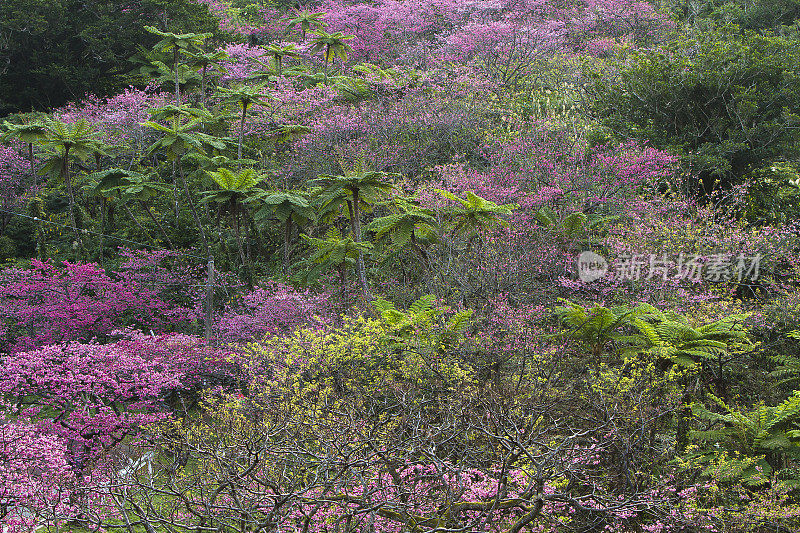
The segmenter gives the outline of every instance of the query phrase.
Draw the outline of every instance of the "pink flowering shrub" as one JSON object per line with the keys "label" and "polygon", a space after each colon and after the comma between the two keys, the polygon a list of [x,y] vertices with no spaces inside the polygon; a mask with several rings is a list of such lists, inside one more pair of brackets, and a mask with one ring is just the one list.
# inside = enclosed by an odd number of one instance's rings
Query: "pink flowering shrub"
{"label": "pink flowering shrub", "polygon": [[411,43],[426,39],[464,18],[466,4],[453,0],[430,0],[423,2],[412,0],[380,0],[374,3],[360,2],[355,3],[336,0],[325,0],[314,9],[326,13],[324,20],[327,24],[326,31],[333,33],[339,31],[356,36],[349,44],[353,49],[352,55],[354,60],[377,62],[391,60],[405,61],[405,47]]}
{"label": "pink flowering shrub", "polygon": [[224,82],[242,82],[255,72],[264,69],[254,61],[259,60],[263,62],[268,62],[269,57],[263,48],[240,43],[234,43],[221,49],[229,56],[220,63],[226,71],[220,79]]}
{"label": "pink flowering shrub", "polygon": [[265,336],[287,334],[299,326],[312,324],[316,321],[329,319],[328,294],[314,294],[309,291],[299,291],[289,286],[273,282],[247,293],[228,306],[218,320],[218,324],[220,339],[227,342],[245,342],[261,339]]}
{"label": "pink flowering shrub", "polygon": [[0,376],[0,393],[18,402],[12,410],[14,415],[36,426],[42,435],[52,435],[61,439],[66,447],[67,462],[74,475],[82,479],[96,466],[103,453],[113,448],[141,427],[167,417],[168,411],[162,400],[166,392],[185,387],[197,378],[197,372],[204,367],[207,353],[200,338],[176,334],[153,336],[134,331],[120,332],[125,336],[115,343],[104,345],[73,342],[46,346],[39,349],[17,353],[3,358]]}
{"label": "pink flowering shrub", "polygon": [[[205,292],[201,286],[206,281],[207,267],[196,258],[190,257],[183,253],[170,250],[135,250],[122,247],[119,251],[121,263],[117,274],[121,281],[153,292],[157,297],[184,311],[186,320],[194,320],[202,315],[204,302]],[[229,276],[221,276],[225,282]]]}
{"label": "pink flowering shrub", "polygon": [[[490,165],[480,170],[470,168],[461,162],[435,166],[431,183],[417,193],[423,205],[444,214],[449,206],[433,189],[437,187],[461,195],[469,191],[498,204],[516,203],[520,207],[505,218],[506,224],[479,229],[481,246],[469,245],[469,254],[459,255],[467,264],[453,268],[453,273],[491,297],[498,293],[537,294],[543,285],[552,290],[562,278],[570,278],[576,274],[575,263],[577,256],[589,237],[598,238],[605,228],[620,217],[628,216],[636,204],[643,207],[649,216],[656,216],[658,200],[647,200],[675,174],[676,159],[665,152],[629,143],[591,147],[582,142],[572,145],[559,133],[535,126],[525,137],[485,145],[481,151]],[[582,232],[567,234],[558,222],[573,213],[583,213],[587,218]],[[548,209],[557,219],[555,226],[543,225],[536,213],[541,209]],[[447,249],[439,247],[442,261],[452,266]],[[458,235],[451,235],[446,239],[453,245],[458,246]],[[659,224],[662,219],[660,215],[652,223]]]}
{"label": "pink flowering shrub", "polygon": [[198,3],[206,5],[211,13],[219,20],[221,30],[240,36],[247,36],[254,35],[264,39],[277,35],[281,28],[279,21],[280,17],[277,10],[269,6],[257,3],[250,3],[247,7],[248,14],[244,14],[242,8],[232,8],[230,3],[222,0],[198,0]]}
{"label": "pink flowering shrub", "polygon": [[117,95],[105,98],[101,98],[91,95],[80,101],[70,103],[54,112],[55,117],[62,122],[69,123],[85,120],[99,132],[105,142],[117,144],[130,143],[145,148],[142,140],[144,129],[140,124],[150,118],[148,110],[165,104],[165,96],[148,89],[139,89],[131,87]]}
{"label": "pink flowering shrub", "polygon": [[64,440],[54,434],[45,434],[35,425],[24,420],[12,421],[0,417],[0,527],[11,533],[26,533],[32,530],[41,519],[71,514],[70,497],[75,480],[75,476],[67,460],[67,450]]}
{"label": "pink flowering shrub", "polygon": [[652,3],[640,0],[582,0],[578,13],[571,21],[572,31],[578,39],[592,40],[593,38],[604,37],[620,38],[625,37],[635,44],[650,44],[661,41],[665,38],[667,34],[675,29],[675,23],[664,13],[658,11]]}
{"label": "pink flowering shrub", "polygon": [[159,330],[167,329],[184,323],[192,316],[190,310],[163,300],[156,291],[125,279],[115,281],[95,264],[63,263],[62,267],[32,259],[30,269],[10,268],[0,272],[0,340],[3,350],[13,353],[44,345],[75,340],[87,342],[96,337],[105,336],[118,327],[132,325]]}
{"label": "pink flowering shrub", "polygon": [[0,207],[7,209],[18,208],[24,196],[32,190],[34,180],[31,175],[30,164],[20,153],[20,151],[14,147],[0,145]]}

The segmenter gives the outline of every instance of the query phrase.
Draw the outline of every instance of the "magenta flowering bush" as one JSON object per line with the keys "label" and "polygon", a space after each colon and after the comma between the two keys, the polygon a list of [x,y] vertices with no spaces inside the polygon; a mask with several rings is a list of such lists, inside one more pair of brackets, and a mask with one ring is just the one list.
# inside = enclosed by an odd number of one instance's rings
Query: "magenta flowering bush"
{"label": "magenta flowering bush", "polygon": [[[182,313],[185,313],[185,320],[192,321],[200,317],[203,311],[203,299],[205,294],[201,285],[206,281],[207,269],[196,257],[188,256],[181,252],[169,250],[133,250],[122,247],[119,251],[121,262],[117,275],[122,282],[151,291],[159,298],[173,306]],[[222,276],[222,283],[231,281]]]}
{"label": "magenta flowering bush", "polygon": [[10,532],[19,533],[30,531],[42,519],[75,514],[69,500],[75,484],[75,475],[67,460],[67,450],[64,440],[56,435],[44,433],[35,425],[23,420],[11,421],[0,417],[0,506],[0,524]]}
{"label": "magenta flowering bush", "polygon": [[32,349],[39,346],[74,340],[89,342],[94,338],[107,336],[115,328],[132,325],[159,330],[167,329],[186,323],[191,317],[191,310],[162,300],[156,291],[126,279],[115,281],[96,265],[64,263],[63,266],[32,260],[30,269],[13,268],[2,270],[0,288],[0,333],[4,351],[12,353]]}
{"label": "magenta flowering bush", "polygon": [[31,173],[30,164],[16,147],[0,146],[0,206],[6,209],[17,208],[24,203],[25,198],[33,192],[35,180]]}
{"label": "magenta flowering bush", "polygon": [[241,343],[260,340],[266,336],[290,334],[297,327],[328,321],[331,310],[328,302],[330,297],[328,294],[314,294],[307,290],[302,291],[286,285],[272,282],[247,293],[228,305],[218,319],[218,327],[220,339],[226,342]]}
{"label": "magenta flowering bush", "polygon": [[205,365],[206,351],[198,338],[175,334],[154,336],[135,331],[123,332],[122,340],[106,345],[72,342],[45,346],[39,349],[16,353],[3,358],[3,373],[0,377],[0,392],[17,403],[6,413],[35,427],[41,434],[53,436],[41,442],[56,447],[60,439],[71,474],[82,481],[108,452],[142,427],[168,417],[169,411],[163,401],[166,393],[187,387],[197,380],[198,373]]}

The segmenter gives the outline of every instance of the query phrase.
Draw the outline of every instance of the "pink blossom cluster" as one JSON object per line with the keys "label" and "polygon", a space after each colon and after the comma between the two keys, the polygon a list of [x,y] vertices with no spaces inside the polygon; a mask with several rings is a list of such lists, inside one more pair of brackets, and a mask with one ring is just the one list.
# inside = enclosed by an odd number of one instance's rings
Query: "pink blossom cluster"
{"label": "pink blossom cluster", "polygon": [[117,144],[124,142],[142,145],[143,128],[140,124],[150,118],[149,110],[163,105],[166,97],[150,88],[140,89],[131,87],[117,95],[105,98],[89,95],[84,99],[79,101],[70,103],[54,112],[55,117],[65,123],[72,123],[84,119],[101,133],[104,142]]}
{"label": "pink blossom cluster", "polygon": [[[121,262],[117,276],[124,282],[153,292],[159,298],[183,309],[187,320],[197,319],[202,314],[205,294],[202,284],[206,282],[207,266],[194,257],[186,254],[195,251],[186,249],[186,253],[170,250],[154,250],[119,248]],[[232,282],[228,273],[221,282]]]}
{"label": "pink blossom cluster", "polygon": [[[103,452],[110,450],[144,425],[163,419],[168,413],[162,400],[168,391],[184,388],[196,378],[198,370],[206,366],[208,355],[201,339],[184,335],[150,335],[135,331],[119,331],[123,338],[111,344],[87,344],[75,342],[49,345],[36,350],[15,353],[2,359],[3,370],[0,374],[0,392],[19,401],[9,410],[10,414],[37,427],[39,434],[56,436],[66,448],[66,460],[75,476],[82,478],[96,466]],[[42,443],[57,447],[58,440],[49,439]]]}
{"label": "pink blossom cluster", "polygon": [[0,146],[0,207],[7,209],[17,208],[24,198],[34,192],[33,185],[35,179],[31,174],[30,163],[21,154],[17,146]]}
{"label": "pink blossom cluster", "polygon": [[34,259],[29,269],[11,268],[0,271],[0,334],[3,350],[13,353],[43,345],[72,340],[88,341],[109,334],[114,328],[129,325],[158,329],[170,328],[191,318],[191,310],[163,300],[156,291],[127,280],[114,280],[96,264],[68,263],[59,266],[51,262],[44,263]]}
{"label": "pink blossom cluster", "polygon": [[0,525],[10,533],[25,533],[34,529],[41,516],[66,516],[74,513],[69,500],[75,481],[75,476],[67,460],[67,448],[64,440],[57,435],[43,433],[36,425],[24,420],[12,421],[0,416],[0,505],[4,509],[0,514]]}
{"label": "pink blossom cluster", "polygon": [[226,342],[242,343],[261,339],[265,336],[287,334],[299,326],[313,324],[316,316],[317,321],[329,319],[328,315],[330,311],[327,294],[314,294],[309,291],[299,291],[289,286],[270,281],[267,285],[258,287],[230,304],[218,319],[219,337]]}

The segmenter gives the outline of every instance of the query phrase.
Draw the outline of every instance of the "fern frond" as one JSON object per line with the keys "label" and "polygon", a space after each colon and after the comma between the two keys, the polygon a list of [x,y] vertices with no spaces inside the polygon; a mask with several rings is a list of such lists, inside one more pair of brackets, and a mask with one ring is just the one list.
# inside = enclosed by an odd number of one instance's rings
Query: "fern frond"
{"label": "fern frond", "polygon": [[431,310],[436,299],[435,295],[424,295],[410,305],[408,312],[413,315],[418,315],[424,312]]}
{"label": "fern frond", "polygon": [[470,320],[473,314],[473,310],[465,310],[457,313],[452,317],[448,321],[446,329],[451,332],[458,333],[462,333],[464,329],[468,326]]}
{"label": "fern frond", "polygon": [[791,419],[797,418],[800,413],[800,391],[794,391],[793,395],[777,406],[774,410],[772,419],[765,429],[768,430]]}
{"label": "fern frond", "polygon": [[392,310],[396,310],[395,305],[391,302],[382,298],[378,298],[373,300],[372,304],[376,311],[381,314],[385,311]]}

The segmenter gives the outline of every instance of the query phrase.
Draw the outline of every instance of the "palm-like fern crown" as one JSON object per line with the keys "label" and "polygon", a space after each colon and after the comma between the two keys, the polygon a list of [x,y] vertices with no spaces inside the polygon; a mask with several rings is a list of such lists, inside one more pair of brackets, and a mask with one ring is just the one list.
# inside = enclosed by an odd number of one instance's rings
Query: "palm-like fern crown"
{"label": "palm-like fern crown", "polygon": [[208,172],[214,181],[222,190],[243,193],[247,192],[263,181],[263,177],[259,175],[252,169],[248,168],[235,172],[225,168],[220,168],[215,172]]}
{"label": "palm-like fern crown", "polygon": [[253,201],[261,205],[255,215],[257,219],[262,220],[273,217],[284,223],[291,218],[298,222],[311,219],[314,215],[314,211],[309,202],[308,198],[308,194],[303,191],[267,191],[253,197]]}
{"label": "palm-like fern crown", "polygon": [[263,93],[264,84],[260,84],[254,86],[244,85],[234,88],[227,88],[221,87],[217,89],[217,93],[221,96],[224,102],[237,104],[242,107],[248,107],[252,105],[269,105],[268,99],[271,99],[268,95]]}
{"label": "palm-like fern crown", "polygon": [[296,48],[296,44],[290,43],[289,44],[277,45],[269,45],[264,48],[268,54],[274,57],[299,57],[300,55]]}
{"label": "palm-like fern crown", "polygon": [[313,262],[327,264],[333,266],[338,266],[344,264],[354,264],[360,253],[368,252],[372,247],[371,243],[363,242],[357,242],[351,237],[342,237],[337,230],[333,229],[326,234],[325,239],[314,238],[301,233],[301,237],[311,246],[316,249],[309,259]]}
{"label": "palm-like fern crown", "polygon": [[[435,306],[436,297],[432,295],[426,295],[413,302],[406,312],[398,310],[393,303],[381,298],[376,299],[372,302],[375,309],[392,329],[395,339],[401,341],[412,336],[417,338],[429,336],[432,330],[431,324],[448,311],[448,307]],[[451,344],[461,335],[468,326],[473,313],[472,310],[463,310],[456,313],[447,320],[441,328],[437,328],[435,334],[436,340],[434,344],[437,348],[442,349]],[[397,344],[402,347],[407,345]]]}
{"label": "palm-like fern crown", "polygon": [[45,129],[45,142],[48,146],[55,147],[60,149],[69,148],[71,154],[77,157],[81,157],[103,152],[103,146],[96,132],[84,118],[74,123],[68,124],[55,120],[47,120],[44,125]]}
{"label": "palm-like fern crown", "polygon": [[595,356],[599,356],[609,342],[624,343],[629,337],[625,335],[623,330],[630,327],[637,315],[641,313],[641,310],[619,306],[610,308],[598,305],[587,309],[575,303],[563,299],[558,300],[566,305],[556,307],[555,312],[567,330],[567,334],[579,340],[587,345]]}
{"label": "palm-like fern crown", "polygon": [[588,308],[561,299],[567,305],[556,308],[556,312],[565,326],[569,328],[568,333],[592,346],[594,352],[598,352],[605,344],[613,341],[623,353],[648,353],[685,367],[691,368],[706,361],[715,359],[728,353],[735,348],[750,349],[752,345],[742,324],[747,315],[733,315],[711,323],[693,328],[686,317],[670,312],[665,313],[648,304],[641,304],[634,308],[596,306]]}
{"label": "palm-like fern crown", "polygon": [[460,198],[450,192],[439,189],[434,190],[445,198],[457,203],[455,207],[450,210],[449,215],[457,220],[455,230],[458,231],[466,227],[470,228],[474,230],[481,226],[497,223],[504,223],[499,219],[500,215],[508,215],[520,206],[516,204],[511,204],[499,205],[489,200],[483,198],[470,191],[466,192],[465,197]]}
{"label": "palm-like fern crown", "polygon": [[[785,384],[794,383],[800,380],[800,357],[783,353],[779,353],[771,358],[780,365],[770,374],[774,377],[781,379],[780,383]],[[800,330],[793,330],[786,334],[790,338],[800,340]]]}
{"label": "palm-like fern crown", "polygon": [[163,149],[170,160],[176,160],[191,149],[202,155],[206,155],[206,146],[221,150],[226,148],[225,140],[200,132],[193,131],[203,120],[194,119],[185,124],[174,123],[170,127],[151,121],[147,121],[142,124],[164,135],[144,152],[148,155]]}
{"label": "palm-like fern crown", "polygon": [[437,223],[434,212],[428,209],[420,207],[412,202],[397,198],[395,205],[400,212],[377,218],[370,222],[365,228],[368,231],[374,232],[376,242],[390,236],[394,245],[405,246],[414,236],[418,238],[427,235],[435,230]]}
{"label": "palm-like fern crown", "polygon": [[47,130],[44,124],[36,122],[24,124],[13,124],[5,120],[1,129],[5,130],[2,136],[0,136],[0,142],[6,142],[12,138],[16,138],[25,143],[36,143],[46,135]]}
{"label": "palm-like fern crown", "polygon": [[249,195],[253,193],[256,186],[263,181],[263,177],[257,174],[253,169],[247,168],[235,172],[225,168],[220,168],[216,171],[209,171],[208,174],[220,189],[213,191],[206,191],[202,200],[204,202],[231,203],[233,204],[245,199]]}
{"label": "palm-like fern crown", "polygon": [[[800,391],[794,391],[792,395],[777,406],[758,405],[748,411],[736,411],[713,395],[709,396],[726,412],[722,414],[713,413],[698,404],[693,404],[693,410],[701,419],[724,422],[727,426],[719,431],[729,438],[738,440],[737,445],[746,448],[742,451],[755,452],[780,448],[787,448],[791,446],[790,440],[797,442],[798,431],[790,428],[796,427],[800,414]],[[695,437],[708,437],[709,433],[703,434],[697,433]]]}
{"label": "palm-like fern crown", "polygon": [[208,52],[199,51],[189,52],[189,57],[191,64],[200,68],[214,66],[217,71],[224,73],[227,70],[218,63],[230,57],[224,50],[216,50],[218,51]]}
{"label": "palm-like fern crown", "polygon": [[131,199],[146,202],[162,194],[169,193],[172,189],[166,185],[150,180],[150,176],[137,172],[119,168],[112,168],[91,174],[86,178],[96,183],[94,191],[98,195],[112,195],[127,199]]}
{"label": "palm-like fern crown", "polygon": [[647,304],[642,304],[636,308],[641,311],[632,323],[640,335],[634,337],[638,342],[633,350],[640,350],[640,346],[644,346],[645,350],[657,356],[671,360],[673,363],[689,368],[708,360],[712,360],[726,354],[735,347],[747,349],[753,346],[748,338],[746,329],[741,325],[748,316],[741,314],[734,315],[697,327],[692,327],[686,317],[673,313],[664,313]]}
{"label": "palm-like fern crown", "polygon": [[350,200],[357,196],[360,202],[370,203],[378,200],[385,192],[394,189],[394,184],[387,179],[392,174],[376,171],[362,171],[355,169],[340,175],[321,175],[313,181],[322,186],[319,192],[320,203],[324,207],[341,199],[343,194]]}
{"label": "palm-like fern crown", "polygon": [[321,20],[327,13],[321,12],[311,12],[308,8],[301,11],[295,10],[293,19],[288,19],[286,33],[296,26],[300,26],[301,30],[305,32],[312,28],[320,28],[325,26],[328,24]]}
{"label": "palm-like fern crown", "polygon": [[177,34],[169,32],[163,32],[152,26],[144,26],[146,31],[162,38],[153,48],[157,50],[166,51],[176,48],[185,50],[189,50],[195,48],[199,49],[207,38],[211,37],[212,33],[197,33]]}
{"label": "palm-like fern crown", "polygon": [[[797,457],[800,453],[800,397],[800,391],[794,391],[792,395],[777,406],[757,405],[751,409],[740,411],[732,408],[719,398],[710,393],[709,396],[722,412],[713,412],[700,403],[693,403],[690,409],[698,419],[712,425],[709,429],[691,431],[690,436],[700,444],[694,455],[709,458],[718,457],[720,446],[740,458],[732,461],[733,465],[739,467],[735,477],[757,484],[764,482],[763,474],[769,475],[771,467],[763,458],[764,454],[778,453]],[[799,484],[800,480],[793,480],[794,485]]]}
{"label": "palm-like fern crown", "polygon": [[266,137],[277,143],[292,141],[299,139],[303,136],[313,132],[313,129],[307,126],[292,124],[283,124],[266,134]]}
{"label": "palm-like fern crown", "polygon": [[353,49],[344,42],[355,37],[354,35],[346,35],[341,32],[330,34],[322,30],[313,30],[308,33],[314,35],[313,44],[309,50],[309,53],[314,54],[319,52],[325,49],[325,57],[328,62],[335,57],[339,57],[343,61],[347,61],[347,52]]}

